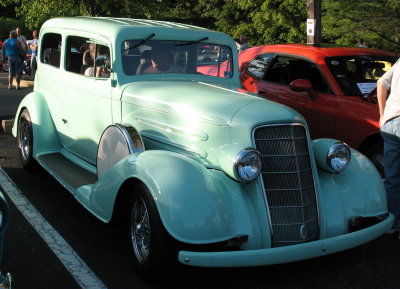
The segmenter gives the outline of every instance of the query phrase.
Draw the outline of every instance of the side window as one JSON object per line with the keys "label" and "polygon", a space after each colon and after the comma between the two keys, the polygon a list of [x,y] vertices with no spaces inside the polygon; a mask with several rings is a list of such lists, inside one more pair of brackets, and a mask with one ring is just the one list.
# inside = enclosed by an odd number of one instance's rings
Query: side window
{"label": "side window", "polygon": [[265,74],[266,74],[271,63],[273,59],[274,54],[263,54],[259,55],[249,63],[248,67],[248,71],[252,74],[257,78],[261,80],[263,79]]}
{"label": "side window", "polygon": [[61,45],[62,38],[60,34],[52,33],[47,33],[43,35],[40,48],[41,50],[41,57],[40,61],[43,63],[56,67],[60,67],[60,63]]}
{"label": "side window", "polygon": [[84,54],[86,50],[86,44],[88,39],[86,38],[75,36],[69,36],[68,38],[67,36],[66,65],[66,70],[71,72],[84,74],[83,68],[84,62]]}
{"label": "side window", "polygon": [[92,77],[105,78],[109,78],[111,70],[110,51],[109,47],[91,42],[88,40],[86,43],[86,49],[83,55],[82,62],[82,66],[80,72],[86,76]]}
{"label": "side window", "polygon": [[271,67],[264,76],[263,80],[277,83],[285,85],[289,85],[293,80],[300,79],[306,79],[310,81],[312,85],[313,89],[322,92],[328,92],[328,87],[316,64],[305,60],[290,57],[282,56],[278,56],[275,60]]}
{"label": "side window", "polygon": [[67,41],[66,70],[75,73],[91,77],[110,78],[110,51],[108,47],[103,45],[97,44],[94,40],[87,38],[76,36],[68,36]]}

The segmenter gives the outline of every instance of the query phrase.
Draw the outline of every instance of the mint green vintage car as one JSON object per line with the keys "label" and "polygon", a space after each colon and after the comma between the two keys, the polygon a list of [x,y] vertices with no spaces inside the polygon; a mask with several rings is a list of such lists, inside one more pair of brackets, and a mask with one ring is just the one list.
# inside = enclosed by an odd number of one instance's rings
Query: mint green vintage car
{"label": "mint green vintage car", "polygon": [[338,140],[330,139],[311,140],[306,122],[300,114],[285,106],[251,95],[240,89],[236,45],[232,38],[222,33],[179,23],[135,19],[74,17],[50,19],[41,28],[39,40],[38,68],[33,92],[25,96],[18,109],[12,132],[17,139],[21,163],[27,169],[35,169],[39,164],[53,176],[88,210],[100,220],[107,223],[119,217],[130,223],[127,235],[131,238],[134,262],[138,271],[145,277],[170,267],[171,263],[208,267],[230,267],[257,266],[296,261],[325,255],[355,247],[381,236],[393,224],[393,216],[388,213],[386,196],[380,175],[367,158]]}

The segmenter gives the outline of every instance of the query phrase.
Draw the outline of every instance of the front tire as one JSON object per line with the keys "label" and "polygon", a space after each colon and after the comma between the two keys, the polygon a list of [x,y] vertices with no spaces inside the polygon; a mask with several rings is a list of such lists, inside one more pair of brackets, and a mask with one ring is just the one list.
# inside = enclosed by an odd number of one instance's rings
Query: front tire
{"label": "front tire", "polygon": [[20,161],[23,167],[28,170],[32,171],[36,170],[38,166],[36,162],[33,157],[33,132],[31,118],[29,113],[27,109],[24,109],[20,115],[18,122],[18,127],[17,142],[19,154]]}
{"label": "front tire", "polygon": [[170,236],[164,227],[161,220],[156,206],[151,194],[145,185],[141,184],[136,187],[137,189],[132,199],[130,219],[130,235],[132,244],[134,259],[134,264],[136,269],[143,279],[151,281],[161,277],[165,277],[172,272],[177,263],[178,246],[176,241]]}
{"label": "front tire", "polygon": [[365,154],[371,161],[375,166],[383,179],[385,178],[384,170],[383,153],[383,141],[379,141],[374,143],[368,148],[368,149]]}

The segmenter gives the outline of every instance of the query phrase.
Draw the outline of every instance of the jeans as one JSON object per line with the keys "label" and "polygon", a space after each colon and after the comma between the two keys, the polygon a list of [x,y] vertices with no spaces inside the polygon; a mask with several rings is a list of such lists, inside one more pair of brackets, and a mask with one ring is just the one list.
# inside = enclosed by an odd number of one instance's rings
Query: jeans
{"label": "jeans", "polygon": [[31,78],[34,79],[35,77],[37,65],[37,61],[36,54],[35,56],[31,56],[31,65],[30,63],[31,69]]}
{"label": "jeans", "polygon": [[12,76],[16,76],[16,74],[21,74],[23,70],[23,67],[22,56],[17,55],[13,55],[8,57],[9,75]]}
{"label": "jeans", "polygon": [[389,212],[393,214],[395,218],[400,217],[400,116],[390,120],[384,124],[381,128],[381,134],[384,140],[384,170],[386,179],[385,180],[385,187],[387,195],[388,207]]}

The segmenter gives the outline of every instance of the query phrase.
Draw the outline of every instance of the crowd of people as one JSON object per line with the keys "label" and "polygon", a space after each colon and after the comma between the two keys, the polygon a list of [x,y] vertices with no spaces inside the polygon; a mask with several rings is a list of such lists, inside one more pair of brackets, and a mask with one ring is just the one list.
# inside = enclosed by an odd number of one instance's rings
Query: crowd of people
{"label": "crowd of people", "polygon": [[7,60],[8,65],[9,69],[8,84],[8,89],[13,88],[14,80],[15,78],[15,89],[19,90],[21,88],[20,84],[24,66],[24,60],[28,52],[32,53],[31,54],[30,62],[31,76],[31,80],[34,80],[37,64],[37,59],[36,59],[38,43],[38,32],[36,29],[32,31],[32,40],[28,41],[22,33],[21,27],[16,27],[16,29],[10,31],[9,38],[5,40],[2,51],[3,55],[2,56],[3,60]]}

